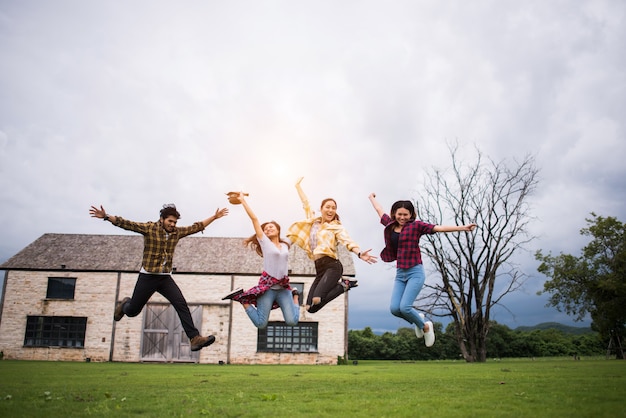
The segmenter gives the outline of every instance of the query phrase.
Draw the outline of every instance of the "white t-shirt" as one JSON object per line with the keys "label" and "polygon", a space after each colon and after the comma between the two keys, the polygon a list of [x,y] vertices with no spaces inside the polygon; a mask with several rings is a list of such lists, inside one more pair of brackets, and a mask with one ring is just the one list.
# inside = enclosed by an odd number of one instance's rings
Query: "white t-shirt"
{"label": "white t-shirt", "polygon": [[264,234],[259,241],[263,254],[263,265],[264,271],[268,273],[271,276],[280,279],[288,275],[288,265],[289,247],[283,242],[280,243],[280,249],[274,245],[268,237]]}

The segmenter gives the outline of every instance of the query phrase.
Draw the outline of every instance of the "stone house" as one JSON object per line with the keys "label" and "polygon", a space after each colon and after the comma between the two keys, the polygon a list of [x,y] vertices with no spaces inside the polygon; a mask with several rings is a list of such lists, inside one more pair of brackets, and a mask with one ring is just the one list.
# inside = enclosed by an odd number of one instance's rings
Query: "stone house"
{"label": "stone house", "polygon": [[[0,348],[7,359],[70,361],[174,362],[253,364],[336,364],[338,357],[347,354],[348,293],[334,300],[318,313],[310,314],[301,306],[300,321],[296,327],[285,326],[280,309],[272,310],[268,328],[258,329],[252,324],[239,303],[221,300],[224,295],[239,287],[246,289],[257,284],[262,267],[262,259],[253,251],[242,246],[243,238],[185,237],[177,245],[174,261],[174,278],[185,296],[196,324],[202,335],[215,335],[216,343],[198,352],[192,352],[177,315],[167,300],[155,293],[140,315],[115,322],[112,315],[118,300],[131,295],[140,270],[143,236],[133,235],[44,234],[0,266],[5,272],[4,288],[0,302]],[[290,283],[302,292],[301,305],[314,278],[314,264],[299,247],[292,246],[290,253]],[[354,277],[355,271],[352,255],[343,248],[340,254],[345,276]]]}

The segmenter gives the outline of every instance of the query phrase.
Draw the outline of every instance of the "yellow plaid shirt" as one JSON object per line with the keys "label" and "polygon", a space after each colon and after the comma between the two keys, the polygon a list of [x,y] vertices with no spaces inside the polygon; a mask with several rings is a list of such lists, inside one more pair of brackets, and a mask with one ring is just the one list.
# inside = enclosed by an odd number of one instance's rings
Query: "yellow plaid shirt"
{"label": "yellow plaid shirt", "polygon": [[204,230],[204,226],[202,222],[195,222],[193,225],[185,227],[177,227],[173,233],[168,233],[164,230],[162,221],[141,223],[127,220],[121,217],[117,216],[114,225],[123,229],[139,233],[144,236],[144,245],[142,262],[142,266],[147,272],[156,274],[163,273],[171,273],[173,264],[174,251],[179,239],[184,237]]}
{"label": "yellow plaid shirt", "polygon": [[[307,218],[306,220],[300,221],[291,225],[287,233],[287,237],[295,244],[305,250],[309,258],[314,260],[316,255],[325,255],[338,260],[338,244],[345,245],[348,250],[358,249],[359,245],[352,240],[343,226],[339,221],[335,220],[329,223],[323,222],[321,217],[315,217],[307,200],[303,200],[303,205]],[[317,246],[311,250],[311,241],[310,236],[313,226],[316,222],[320,224],[316,236]]]}

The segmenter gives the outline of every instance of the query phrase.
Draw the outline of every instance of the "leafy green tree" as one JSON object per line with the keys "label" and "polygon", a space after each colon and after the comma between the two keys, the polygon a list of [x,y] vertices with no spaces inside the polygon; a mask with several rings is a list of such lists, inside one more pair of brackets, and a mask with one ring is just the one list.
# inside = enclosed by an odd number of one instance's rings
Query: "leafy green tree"
{"label": "leafy green tree", "polygon": [[386,332],[380,336],[373,333],[370,327],[366,327],[363,331],[353,330],[348,331],[348,358],[352,360],[362,359],[365,360],[396,360],[405,361],[428,360],[443,359],[447,358],[444,351],[444,347],[450,344],[451,337],[446,335],[442,330],[442,323],[435,322],[433,325],[437,336],[437,343],[434,347],[426,348],[422,339],[417,339],[413,328],[399,328],[396,333]]}
{"label": "leafy green tree", "polygon": [[372,359],[376,358],[376,353],[378,344],[376,335],[375,335],[370,327],[366,327],[363,331],[351,330],[348,333],[349,359]]}
{"label": "leafy green tree", "polygon": [[625,335],[626,309],[626,225],[612,217],[602,217],[592,213],[592,219],[586,219],[589,227],[581,229],[581,234],[592,238],[590,243],[583,248],[582,255],[578,257],[562,253],[557,256],[545,255],[539,250],[536,254],[536,259],[542,262],[537,270],[550,278],[544,285],[543,293],[551,294],[548,304],[575,316],[575,320],[581,320],[589,313],[593,322],[592,326],[606,341],[610,341],[618,348],[616,357],[624,359],[624,353],[620,343]]}
{"label": "leafy green tree", "polygon": [[572,342],[578,356],[584,356],[601,355],[607,349],[598,333],[591,334],[577,335],[573,337]]}
{"label": "leafy green tree", "polygon": [[541,356],[540,346],[542,345],[538,329],[533,331],[515,331],[512,342],[512,349],[513,357],[518,357],[522,358],[527,357],[529,358]]}
{"label": "leafy green tree", "polygon": [[511,341],[513,338],[513,333],[509,327],[492,322],[487,340],[487,354],[489,358],[498,358],[515,357],[511,349]]}
{"label": "leafy green tree", "polygon": [[546,357],[569,356],[576,354],[575,346],[572,344],[571,339],[566,337],[561,331],[553,329],[548,329],[544,330],[539,330],[538,332],[541,342],[539,356]]}
{"label": "leafy green tree", "polygon": [[[605,346],[597,332],[576,333],[575,330],[564,331],[558,327],[541,329],[513,330],[492,320],[487,346],[488,358],[506,358],[564,356],[583,356],[602,355],[605,350]],[[455,325],[451,322],[443,331],[441,323],[435,321],[434,326],[438,342],[432,347],[426,348],[422,340],[416,339],[413,328],[399,328],[396,333],[388,332],[378,336],[368,327],[360,331],[350,330],[348,334],[349,342],[349,351],[348,356],[350,360],[374,360],[419,361],[451,359],[456,360],[463,357],[456,341]]]}
{"label": "leafy green tree", "polygon": [[396,359],[400,360],[397,355],[395,340],[395,335],[390,332],[386,332],[380,336],[380,340],[381,344],[378,345],[378,356],[377,356],[379,360],[387,360]]}
{"label": "leafy green tree", "polygon": [[460,348],[455,336],[455,326],[453,323],[449,323],[446,328],[444,334],[437,336],[437,341],[436,345],[438,345],[441,347],[442,353],[443,358],[448,359],[458,360],[463,358]]}
{"label": "leafy green tree", "polygon": [[397,330],[395,343],[396,345],[396,359],[401,360],[416,360],[420,359],[420,347],[413,328],[403,327]]}

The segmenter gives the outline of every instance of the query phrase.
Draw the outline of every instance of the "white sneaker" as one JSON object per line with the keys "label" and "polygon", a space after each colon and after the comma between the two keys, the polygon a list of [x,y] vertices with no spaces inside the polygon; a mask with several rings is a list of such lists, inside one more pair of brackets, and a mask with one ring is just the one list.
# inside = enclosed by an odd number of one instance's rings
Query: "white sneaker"
{"label": "white sneaker", "polygon": [[429,330],[426,332],[424,332],[424,338],[426,347],[430,347],[434,345],[435,340],[435,336],[433,324],[430,320],[425,323],[429,326]]}
{"label": "white sneaker", "polygon": [[[421,330],[417,324],[415,324],[415,333],[417,338],[420,339],[424,337],[424,333],[422,329]],[[422,313],[418,313],[423,322],[425,320],[424,316]]]}

